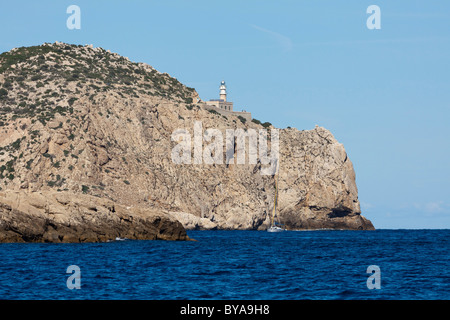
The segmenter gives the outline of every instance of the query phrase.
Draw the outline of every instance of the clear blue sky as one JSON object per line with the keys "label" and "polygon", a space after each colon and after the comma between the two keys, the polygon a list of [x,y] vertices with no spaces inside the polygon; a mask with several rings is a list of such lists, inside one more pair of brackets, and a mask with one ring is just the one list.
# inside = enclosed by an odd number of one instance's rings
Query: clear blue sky
{"label": "clear blue sky", "polygon": [[[310,130],[317,124],[330,130],[344,146],[355,167],[363,214],[373,222],[376,228],[450,228],[450,1],[416,0],[404,1],[359,0],[233,1],[132,1],[25,1],[2,1],[0,8],[0,52],[7,51],[14,47],[34,45],[57,41],[79,44],[93,44],[128,57],[133,61],[147,63],[196,89],[203,99],[217,98],[219,81],[227,80],[230,99],[241,109],[247,109],[257,119],[270,122],[281,129],[288,126]],[[81,8],[81,30],[70,30],[66,27],[67,7],[73,3]],[[366,27],[367,7],[374,4],[381,8],[381,30],[370,30]]]}

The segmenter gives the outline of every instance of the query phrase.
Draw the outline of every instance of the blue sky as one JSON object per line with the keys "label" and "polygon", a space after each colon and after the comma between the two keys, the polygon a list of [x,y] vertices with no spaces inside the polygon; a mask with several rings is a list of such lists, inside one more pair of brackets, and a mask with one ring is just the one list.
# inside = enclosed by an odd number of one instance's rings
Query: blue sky
{"label": "blue sky", "polygon": [[[7,51],[15,47],[58,41],[99,46],[128,57],[133,61],[147,63],[196,89],[202,99],[217,98],[220,81],[226,80],[231,98],[238,110],[245,109],[260,121],[268,121],[281,128],[289,126],[301,129],[312,129],[316,124],[329,129],[344,146],[355,168],[363,214],[373,222],[376,228],[450,228],[450,127],[450,2],[429,0],[389,1],[372,0],[236,1],[132,1],[16,1],[0,4],[0,52]],[[366,27],[367,7],[374,4],[381,8],[381,30],[370,30]],[[81,8],[81,30],[68,30],[66,8],[73,3]]]}

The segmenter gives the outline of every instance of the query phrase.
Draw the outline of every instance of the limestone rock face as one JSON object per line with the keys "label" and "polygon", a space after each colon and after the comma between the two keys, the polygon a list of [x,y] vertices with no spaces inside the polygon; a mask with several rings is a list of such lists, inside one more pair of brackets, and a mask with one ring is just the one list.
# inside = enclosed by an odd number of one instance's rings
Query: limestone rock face
{"label": "limestone rock face", "polygon": [[372,223],[361,215],[360,206],[358,199],[358,194],[353,166],[342,144],[338,143],[329,131],[317,126],[314,130],[298,132],[294,130],[286,130],[284,136],[285,140],[281,164],[285,163],[289,170],[280,169],[280,207],[282,220],[293,229],[345,229],[370,230],[374,229]]}
{"label": "limestone rock face", "polygon": [[119,205],[110,200],[102,199],[88,195],[79,195],[66,192],[45,191],[39,192],[8,191],[0,193],[0,242],[102,242],[114,240],[118,238],[125,239],[154,240],[158,239],[165,240],[189,240],[183,225],[166,214],[155,210],[130,207]]}
{"label": "limestone rock face", "polygon": [[[285,129],[280,131],[280,162],[278,182],[279,198],[279,221],[291,230],[317,229],[335,229],[374,230],[372,223],[361,215],[353,166],[343,147],[327,129],[318,127],[308,131],[299,131],[295,129]],[[266,229],[270,222],[275,190],[275,178],[271,176],[263,176],[257,166],[236,165],[228,167],[204,168],[221,172],[214,177],[206,194],[213,194],[213,201],[203,198],[199,207],[192,214],[171,212],[187,229]],[[181,175],[185,176],[190,175],[191,179],[188,183],[193,192],[202,187],[195,182],[207,180],[207,176],[186,170]],[[196,193],[196,197],[201,197],[203,193]],[[188,199],[190,193],[184,192]]]}
{"label": "limestone rock face", "polygon": [[[90,201],[101,199],[117,206],[136,207],[165,214],[164,221],[180,221],[187,229],[264,229],[268,227],[274,202],[274,177],[261,174],[262,164],[245,163],[195,164],[193,148],[190,163],[178,164],[172,160],[172,152],[177,143],[171,134],[180,129],[189,133],[193,146],[195,125],[200,123],[202,130],[218,129],[225,139],[227,129],[265,130],[269,127],[234,116],[224,116],[202,108],[197,93],[166,74],[158,72],[149,65],[133,62],[102,49],[57,43],[34,47],[16,49],[0,55],[0,87],[4,89],[0,96],[0,188],[4,191],[21,191],[20,200],[26,204],[26,197],[38,198],[38,191],[56,198],[58,194],[91,195]],[[373,229],[373,225],[361,215],[353,167],[343,147],[327,129],[317,127],[312,130],[280,129],[279,204],[279,220],[289,229]],[[101,210],[85,210],[100,224],[100,216],[115,222],[114,216],[107,213],[107,207],[101,205]],[[31,211],[15,210],[1,216],[12,223],[14,215],[21,217]],[[48,227],[43,213],[38,234]],[[64,214],[64,220],[58,228],[66,227],[71,215]],[[202,156],[208,155],[205,149],[209,142],[204,139]],[[98,240],[103,227],[99,227],[97,236]],[[177,223],[170,228],[178,231]]]}

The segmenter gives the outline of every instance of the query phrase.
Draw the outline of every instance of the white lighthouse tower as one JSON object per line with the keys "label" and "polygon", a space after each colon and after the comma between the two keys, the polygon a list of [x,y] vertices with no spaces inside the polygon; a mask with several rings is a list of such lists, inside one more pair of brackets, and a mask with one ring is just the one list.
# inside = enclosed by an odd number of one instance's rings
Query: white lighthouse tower
{"label": "white lighthouse tower", "polygon": [[226,86],[225,81],[222,81],[220,87],[220,100],[223,100],[225,102],[227,101],[226,96],[227,95],[226,90]]}
{"label": "white lighthouse tower", "polygon": [[223,114],[225,116],[232,114],[232,115],[236,115],[241,116],[251,122],[251,113],[243,111],[241,112],[233,111],[233,102],[227,100],[227,89],[225,81],[221,81],[220,88],[220,92],[219,99],[211,99],[204,103],[208,106],[208,110],[213,110]]}

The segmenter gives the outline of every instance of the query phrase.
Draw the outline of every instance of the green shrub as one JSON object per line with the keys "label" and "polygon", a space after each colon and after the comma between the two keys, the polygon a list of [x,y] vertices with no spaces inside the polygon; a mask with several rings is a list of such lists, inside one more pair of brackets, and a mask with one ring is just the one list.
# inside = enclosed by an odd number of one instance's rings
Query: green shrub
{"label": "green shrub", "polygon": [[33,161],[33,159],[32,159],[28,161],[27,162],[26,167],[29,171],[31,168],[31,164]]}
{"label": "green shrub", "polygon": [[72,106],[73,104],[78,98],[73,97],[69,99],[68,102],[69,106]]}
{"label": "green shrub", "polygon": [[18,138],[16,141],[11,144],[11,146],[13,149],[14,150],[18,150],[20,146],[20,144],[22,140],[21,138]]}
{"label": "green shrub", "polygon": [[8,95],[8,91],[6,89],[2,88],[0,90],[0,99],[7,96]]}
{"label": "green shrub", "polygon": [[242,117],[243,116],[238,116],[238,118],[244,125],[246,122],[246,118]]}
{"label": "green shrub", "polygon": [[215,110],[211,109],[208,110],[208,111],[213,114],[221,115],[220,114],[220,113]]}
{"label": "green shrub", "polygon": [[89,189],[89,187],[85,185],[82,185],[82,192],[84,193],[88,193]]}

